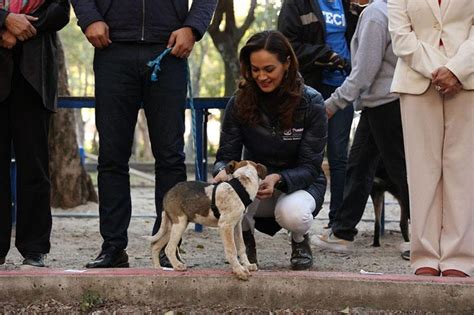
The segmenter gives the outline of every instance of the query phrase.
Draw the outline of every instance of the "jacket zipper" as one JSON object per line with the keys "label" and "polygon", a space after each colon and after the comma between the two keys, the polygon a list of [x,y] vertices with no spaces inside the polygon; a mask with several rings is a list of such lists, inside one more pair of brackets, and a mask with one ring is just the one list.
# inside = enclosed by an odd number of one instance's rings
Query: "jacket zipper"
{"label": "jacket zipper", "polygon": [[142,0],[142,29],[141,40],[144,41],[144,36],[145,24],[144,26],[145,22],[145,0]]}
{"label": "jacket zipper", "polygon": [[273,125],[271,126],[272,130],[272,136],[276,136],[277,135],[275,126]]}

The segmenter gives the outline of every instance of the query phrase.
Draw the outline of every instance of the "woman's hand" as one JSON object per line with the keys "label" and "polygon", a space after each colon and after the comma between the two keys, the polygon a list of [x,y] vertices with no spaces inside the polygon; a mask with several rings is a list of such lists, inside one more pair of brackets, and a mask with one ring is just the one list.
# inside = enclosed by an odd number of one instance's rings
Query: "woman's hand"
{"label": "woman's hand", "polygon": [[6,48],[7,49],[11,49],[16,45],[17,41],[16,37],[10,32],[7,30],[3,30],[1,31],[0,32],[0,47]]}
{"label": "woman's hand", "polygon": [[39,18],[28,15],[23,14],[9,13],[6,18],[4,23],[7,30],[9,31],[17,38],[21,41],[24,41],[36,35],[36,29],[31,23],[31,21],[35,21]]}
{"label": "woman's hand", "polygon": [[221,182],[229,180],[228,179],[228,175],[225,169],[223,169],[213,178],[212,183],[217,183]]}
{"label": "woman's hand", "polygon": [[276,184],[280,181],[281,177],[281,175],[274,173],[275,174],[270,174],[266,176],[266,177],[261,183],[256,197],[260,199],[267,199],[272,197],[275,187]]}
{"label": "woman's hand", "polygon": [[462,90],[462,86],[457,78],[449,69],[443,66],[434,71],[432,74],[432,82],[434,85],[436,90],[443,95],[452,96],[458,93]]}

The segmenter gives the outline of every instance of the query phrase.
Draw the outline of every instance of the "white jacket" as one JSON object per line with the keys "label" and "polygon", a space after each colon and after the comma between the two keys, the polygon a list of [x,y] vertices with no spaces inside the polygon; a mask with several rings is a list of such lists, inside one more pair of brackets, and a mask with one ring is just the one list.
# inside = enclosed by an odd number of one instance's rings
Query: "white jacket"
{"label": "white jacket", "polygon": [[[423,94],[429,86],[432,78],[431,73],[441,66],[445,66],[453,72],[466,90],[474,90],[474,0],[443,0],[440,7],[437,0],[388,0],[389,25],[394,53],[399,57],[392,84],[392,92],[415,94]],[[439,47],[441,39],[444,47]]]}

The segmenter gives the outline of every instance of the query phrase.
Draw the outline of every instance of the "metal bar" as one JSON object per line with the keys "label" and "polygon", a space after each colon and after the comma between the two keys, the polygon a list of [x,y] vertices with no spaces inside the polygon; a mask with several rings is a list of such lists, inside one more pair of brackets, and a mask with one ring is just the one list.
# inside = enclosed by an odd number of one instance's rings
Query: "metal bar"
{"label": "metal bar", "polygon": [[[70,109],[75,108],[95,108],[95,99],[92,97],[62,97],[58,99],[58,108],[68,108]],[[225,108],[229,99],[230,98],[223,97],[219,98],[194,98],[194,106],[196,110],[208,109],[212,108],[221,109],[225,109]],[[190,109],[189,101],[188,99],[186,106],[187,109]]]}

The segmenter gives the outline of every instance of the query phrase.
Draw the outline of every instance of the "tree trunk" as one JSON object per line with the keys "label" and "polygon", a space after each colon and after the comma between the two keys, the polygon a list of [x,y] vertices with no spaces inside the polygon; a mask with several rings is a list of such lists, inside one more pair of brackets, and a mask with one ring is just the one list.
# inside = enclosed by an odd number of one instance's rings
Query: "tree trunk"
{"label": "tree trunk", "polygon": [[[50,126],[49,143],[50,158],[51,194],[51,203],[52,207],[69,208],[84,204],[88,201],[92,201],[97,202],[98,199],[90,177],[86,172],[81,163],[75,130],[76,126],[74,111],[70,109],[59,109],[57,113],[53,115]],[[59,65],[58,96],[69,96],[64,52],[60,41],[58,37],[58,61]]]}
{"label": "tree trunk", "polygon": [[[255,19],[255,9],[257,4],[257,0],[250,0],[250,7],[246,18],[243,24],[239,27],[236,25],[233,0],[219,0],[216,9],[213,20],[209,28],[209,33],[224,62],[225,68],[225,96],[230,96],[235,92],[240,74],[238,56],[238,45],[243,36]],[[224,20],[225,26],[223,30],[219,27]]]}

